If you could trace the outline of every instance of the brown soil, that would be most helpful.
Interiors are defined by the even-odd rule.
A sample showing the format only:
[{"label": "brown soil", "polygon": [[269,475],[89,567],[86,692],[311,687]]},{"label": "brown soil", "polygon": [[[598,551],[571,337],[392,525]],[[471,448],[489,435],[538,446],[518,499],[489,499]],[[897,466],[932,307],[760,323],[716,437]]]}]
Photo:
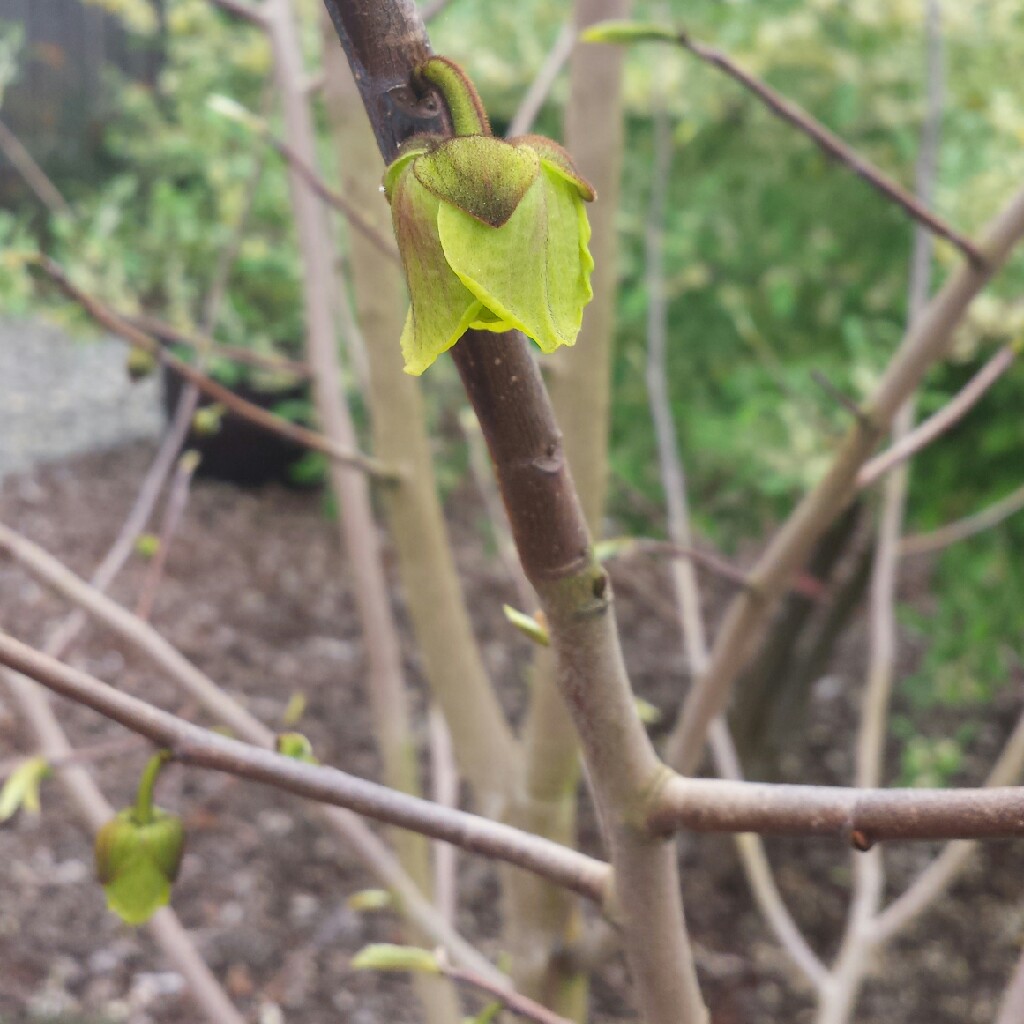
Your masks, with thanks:
[{"label": "brown soil", "polygon": [[[363,655],[343,558],[318,497],[270,489],[256,495],[205,482],[196,486],[157,599],[153,622],[174,644],[268,723],[278,723],[292,693],[303,692],[309,704],[301,725],[322,760],[360,775],[375,776],[377,764],[362,681]],[[349,969],[350,954],[369,941],[398,940],[400,930],[391,914],[360,915],[347,908],[345,898],[374,881],[287,796],[216,775],[174,768],[161,784],[161,802],[185,814],[189,849],[172,905],[238,1003],[253,1021],[284,1019],[304,1024],[402,1022],[418,1020],[406,981]],[[41,820],[22,817],[0,828],[0,1023],[40,1020],[182,1024],[198,1019],[145,930],[130,930],[105,911],[101,889],[91,880],[90,844],[57,784],[48,782]],[[858,1021],[989,1023],[1024,934],[1024,876],[1021,843],[989,844],[949,896],[884,954],[861,1002]],[[753,909],[728,837],[690,836],[681,841],[686,907],[715,1024],[812,1020],[811,1003]],[[113,539],[152,451],[136,446],[9,479],[0,492],[0,519],[30,536],[79,572],[88,575]],[[464,488],[450,501],[452,530],[484,654],[510,716],[521,715],[528,646],[502,619],[501,603],[514,598],[480,529],[483,512]],[[637,692],[670,713],[682,688],[683,667],[664,566],[634,562],[614,569],[625,648]],[[848,779],[856,690],[863,673],[864,632],[858,624],[844,641],[831,670],[840,685],[819,688],[806,729],[793,739],[789,768],[800,781],[841,784]],[[831,957],[845,912],[850,854],[836,842],[791,840],[769,844],[781,888],[816,949]],[[152,668],[103,629],[92,627],[74,649],[70,661],[121,687],[202,720]],[[0,561],[0,625],[29,643],[40,643],[65,606],[9,562]],[[494,870],[477,857],[460,857],[460,929],[495,956],[501,919]],[[985,715],[960,782],[981,779],[1018,713],[1021,677]],[[613,960],[595,981],[595,1020],[610,1021],[632,1016],[624,967]],[[114,804],[127,803],[147,752],[140,747],[96,767],[97,778]],[[88,711],[63,705],[58,709],[76,745],[123,737],[123,732]],[[886,853],[890,893],[899,893],[933,850],[909,845]],[[0,763],[33,747],[6,694],[0,696]],[[396,597],[420,730],[423,726],[422,682],[400,599]],[[137,561],[119,579],[112,594],[130,606],[137,596],[144,567]],[[721,609],[727,585],[708,581],[708,607]]]}]

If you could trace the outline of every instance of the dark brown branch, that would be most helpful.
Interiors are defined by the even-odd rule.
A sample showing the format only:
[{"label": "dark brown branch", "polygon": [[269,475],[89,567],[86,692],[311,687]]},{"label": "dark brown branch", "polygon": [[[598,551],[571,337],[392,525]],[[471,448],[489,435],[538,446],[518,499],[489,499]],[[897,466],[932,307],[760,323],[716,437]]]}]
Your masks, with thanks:
[{"label": "dark brown branch", "polygon": [[94,320],[129,343],[160,361],[211,398],[242,418],[304,446],[323,453],[339,464],[385,479],[394,477],[396,471],[361,453],[343,449],[321,434],[285,420],[244,399],[187,363],[173,356],[154,338],[137,328],[73,284],[59,265],[47,257],[40,257],[38,264],[66,295],[81,306]]},{"label": "dark brown branch", "polygon": [[950,241],[976,266],[981,267],[986,263],[983,253],[974,243],[936,215],[909,192],[882,172],[799,106],[782,96],[760,79],[741,68],[727,55],[719,50],[698,42],[683,30],[675,37],[679,45],[703,61],[716,67],[757,97],[777,116],[797,128],[806,135],[824,152],[850,169],[880,193],[904,209],[908,215],[927,227],[931,232]]}]

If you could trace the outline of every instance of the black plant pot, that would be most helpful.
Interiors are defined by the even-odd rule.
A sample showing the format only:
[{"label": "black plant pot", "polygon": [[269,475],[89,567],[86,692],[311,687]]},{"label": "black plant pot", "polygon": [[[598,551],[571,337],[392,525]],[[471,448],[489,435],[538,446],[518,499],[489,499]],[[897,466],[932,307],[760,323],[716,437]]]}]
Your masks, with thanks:
[{"label": "black plant pot", "polygon": [[[318,478],[296,473],[296,465],[307,455],[308,449],[279,435],[259,427],[226,410],[215,433],[200,433],[191,427],[184,446],[196,450],[202,455],[196,475],[231,483],[243,487],[259,487],[276,482],[298,490],[311,490],[321,485]],[[271,411],[283,404],[306,403],[310,402],[310,384],[304,381],[282,387],[263,388],[250,381],[243,380],[232,384],[231,390],[249,402]],[[183,378],[167,366],[161,365],[161,384],[163,408],[168,422],[173,416],[184,388]],[[214,404],[210,398],[200,395],[200,409]]]}]

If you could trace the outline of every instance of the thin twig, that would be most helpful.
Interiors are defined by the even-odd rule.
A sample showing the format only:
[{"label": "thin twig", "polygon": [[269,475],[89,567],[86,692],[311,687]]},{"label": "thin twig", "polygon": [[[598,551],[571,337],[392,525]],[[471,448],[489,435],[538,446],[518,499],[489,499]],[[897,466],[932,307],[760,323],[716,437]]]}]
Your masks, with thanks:
[{"label": "thin twig", "polygon": [[[699,678],[706,667],[708,655],[706,628],[701,607],[698,579],[693,565],[701,560],[694,546],[684,468],[679,449],[667,385],[668,312],[664,271],[664,225],[672,152],[671,123],[658,93],[651,98],[654,106],[654,159],[652,163],[651,196],[647,217],[645,285],[648,297],[647,337],[648,352],[646,379],[652,418],[654,422],[662,484],[668,509],[668,528],[677,557],[672,568],[674,588],[687,661],[693,678]],[[755,901],[783,949],[812,984],[820,988],[827,973],[791,916],[776,885],[762,840],[751,833],[736,836],[737,851]],[[723,778],[738,780],[743,776],[726,722],[720,717],[711,726],[710,739],[717,770]],[[745,574],[739,573],[742,584],[746,582]]]},{"label": "thin twig", "polygon": [[1012,345],[1005,345],[997,351],[964,387],[944,406],[897,441],[888,449],[873,458],[862,467],[857,478],[857,487],[862,489],[870,486],[896,466],[911,458],[930,444],[961,420],[981,399],[1012,365],[1019,351]]},{"label": "thin twig", "polygon": [[884,373],[864,411],[872,427],[868,431],[859,424],[849,430],[822,480],[804,497],[771,542],[751,574],[757,597],[741,591],[727,611],[712,651],[707,672],[689,694],[667,750],[670,763],[689,774],[701,758],[708,723],[727,705],[735,679],[746,663],[787,582],[803,562],[811,547],[853,497],[857,473],[872,453],[900,406],[918,385],[928,369],[945,356],[953,330],[979,292],[1024,236],[1024,189],[1019,190],[987,228],[982,245],[989,258],[984,270],[968,262],[955,271],[913,324]]},{"label": "thin twig", "polygon": [[[904,929],[917,917],[942,896],[970,860],[977,848],[977,842],[970,840],[957,840],[949,843],[938,857],[921,872],[902,894],[879,915],[874,926],[878,943],[883,942]],[[1022,713],[999,758],[987,777],[985,785],[989,787],[1005,787],[1017,782],[1024,771],[1024,713]]]},{"label": "thin twig", "polygon": [[519,105],[507,129],[506,137],[513,138],[529,132],[548,97],[558,77],[571,55],[576,39],[576,30],[570,19],[561,28],[552,47]]},{"label": "thin twig", "polygon": [[[251,744],[270,749],[274,746],[275,734],[183,656],[154,629],[83,580],[43,549],[0,524],[0,549],[14,557],[39,580],[56,591],[83,611],[109,628],[161,670],[185,692],[192,696],[214,719]],[[320,808],[330,827],[344,840],[365,868],[394,893],[403,913],[430,939],[446,948],[455,961],[502,984],[502,975],[439,916],[399,864],[387,846],[356,815],[332,806]],[[49,711],[44,700],[43,709]]]},{"label": "thin twig", "polygon": [[[660,556],[690,561],[721,579],[729,582],[740,588],[750,587],[747,572],[718,555],[695,547],[655,538],[629,537],[620,541],[613,540],[605,542],[611,549],[602,559],[606,562],[637,556]],[[812,600],[821,600],[827,592],[826,586],[819,580],[806,573],[797,576],[792,583],[792,590]]]},{"label": "thin twig", "polygon": [[186,452],[178,460],[175,472],[170,483],[169,494],[165,505],[163,518],[159,532],[159,544],[150,562],[142,584],[136,608],[136,614],[142,621],[148,621],[168,557],[170,548],[188,501],[192,479],[199,462],[198,452]]},{"label": "thin twig", "polygon": [[214,400],[244,419],[306,447],[324,453],[340,466],[356,469],[382,479],[394,478],[395,470],[362,453],[343,448],[321,434],[290,422],[247,401],[184,361],[173,356],[154,338],[137,328],[73,284],[60,267],[47,257],[41,257],[38,264],[68,297],[77,303],[99,323],[129,343],[153,356]]},{"label": "thin twig", "polygon": [[584,854],[501,823],[427,801],[323,765],[309,764],[205,729],[114,688],[96,678],[37,651],[0,630],[0,663],[87,707],[172,751],[176,760],[260,782],[318,802],[348,809],[382,822],[404,828],[531,871],[602,905],[608,896],[609,871],[606,864]]},{"label": "thin twig", "polygon": [[[909,466],[897,459],[898,467],[885,481],[870,590],[868,666],[855,751],[855,779],[859,787],[877,787],[882,782],[889,714],[896,663],[896,593],[899,565],[899,541],[902,534],[909,481]],[[847,1024],[855,1008],[877,933],[874,927],[884,894],[885,868],[880,847],[853,856],[853,887],[845,930],[829,981],[819,1001],[818,1024]],[[922,204],[930,204],[935,189],[944,98],[944,71],[940,0],[922,0],[926,26],[925,55],[926,118],[922,127],[916,174],[916,194]],[[920,223],[915,226],[909,276],[907,311],[908,328],[913,324],[927,304],[931,283],[932,241]],[[892,431],[892,451],[907,451],[914,426],[917,393],[910,393],[896,414]],[[853,832],[854,847],[867,838]]]},{"label": "thin twig", "polygon": [[1024,509],[1024,484],[1003,498],[978,512],[945,525],[930,532],[906,536],[901,540],[900,553],[904,557],[934,552],[993,528],[1011,516]]},{"label": "thin twig", "polygon": [[[428,715],[429,745],[431,769],[431,797],[439,806],[453,808],[458,807],[459,789],[459,778],[453,751],[451,735],[441,709],[436,702],[431,704]],[[434,843],[434,902],[442,918],[450,924],[455,924],[458,891],[456,871],[457,848],[447,843]]]},{"label": "thin twig", "polygon": [[[73,765],[97,764],[109,759],[122,757],[126,754],[148,748],[148,743],[144,738],[134,735],[128,735],[73,749],[64,754],[48,757],[40,750],[37,755],[44,758],[51,769],[59,769]],[[25,761],[25,756],[17,756],[0,762],[0,781],[5,780]]]},{"label": "thin twig", "polygon": [[923,224],[933,233],[950,241],[978,268],[986,265],[985,251],[929,210],[927,206],[886,175],[796,104],[782,96],[760,79],[739,67],[729,56],[719,50],[698,42],[681,30],[676,37],[678,44],[700,59],[718,68],[760,99],[772,112],[804,133],[824,152],[846,166],[883,195],[900,206],[919,223]]},{"label": "thin twig", "polygon": [[383,234],[370,222],[342,195],[328,185],[309,163],[302,159],[291,145],[267,132],[262,134],[266,140],[287,162],[306,183],[314,194],[323,202],[342,213],[351,226],[360,232],[385,255],[396,262],[400,260],[398,249],[392,240]]},{"label": "thin twig", "polygon": [[123,319],[136,325],[142,330],[163,340],[185,346],[195,351],[202,352],[211,358],[218,358],[268,371],[293,375],[307,380],[310,375],[310,369],[307,363],[274,354],[263,353],[237,346],[221,345],[204,333],[187,333],[160,319],[147,314],[128,316],[118,314]]},{"label": "thin twig", "polygon": [[442,961],[439,965],[442,974],[455,983],[483,992],[500,1003],[510,1012],[538,1024],[573,1024],[568,1019],[550,1010],[536,1001],[517,992],[499,988],[472,972],[454,967]]},{"label": "thin twig", "polygon": [[69,216],[73,212],[63,196],[13,131],[0,120],[0,150],[22,177],[28,187],[51,213]]}]

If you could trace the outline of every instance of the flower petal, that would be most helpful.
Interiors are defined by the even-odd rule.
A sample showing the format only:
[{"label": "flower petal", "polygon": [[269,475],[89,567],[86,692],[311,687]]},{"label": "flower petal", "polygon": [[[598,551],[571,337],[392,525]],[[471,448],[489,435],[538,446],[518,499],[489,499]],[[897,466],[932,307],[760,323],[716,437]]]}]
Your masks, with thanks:
[{"label": "flower petal", "polygon": [[442,202],[455,206],[490,227],[500,227],[507,222],[539,174],[539,157],[531,147],[515,145],[500,139],[483,136],[466,136],[450,139],[415,160],[414,171],[419,182]]},{"label": "flower petal", "polygon": [[391,200],[393,221],[411,300],[411,307],[401,339],[406,372],[417,376],[456,342],[479,312],[480,303],[448,266],[438,235],[438,200],[421,185],[413,173],[412,164],[408,165],[391,183]]},{"label": "flower petal", "polygon": [[583,307],[591,300],[590,274],[594,264],[586,247],[591,232],[576,184],[545,168],[507,223],[498,229],[487,227],[454,207],[441,203],[438,215],[439,235],[449,266],[490,313],[505,324],[481,324],[483,329],[500,330],[515,327],[527,334],[546,352],[575,343],[581,324]]}]

